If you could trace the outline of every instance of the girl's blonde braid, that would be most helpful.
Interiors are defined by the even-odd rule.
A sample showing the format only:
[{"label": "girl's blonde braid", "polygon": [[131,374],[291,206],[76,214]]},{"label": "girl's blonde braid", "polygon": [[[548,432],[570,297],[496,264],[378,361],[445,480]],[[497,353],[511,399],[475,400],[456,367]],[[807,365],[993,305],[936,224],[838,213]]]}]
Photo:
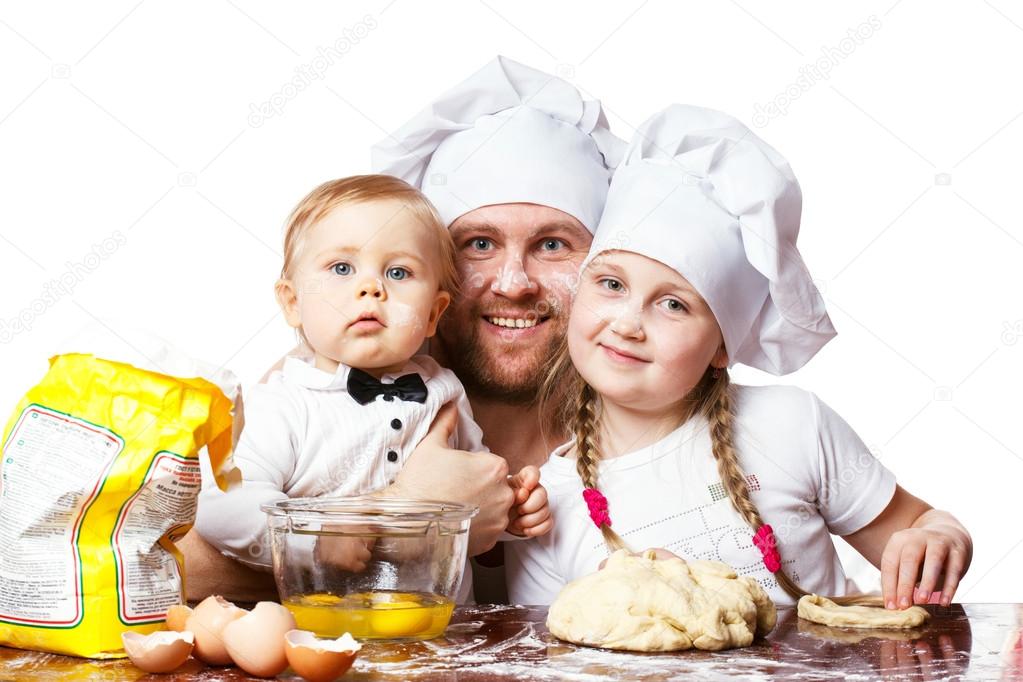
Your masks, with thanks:
[{"label": "girl's blonde braid", "polygon": [[[582,480],[584,487],[598,490],[598,466],[601,459],[596,437],[598,420],[596,395],[589,385],[583,383],[576,396],[576,406],[573,427],[577,457],[577,470]],[[600,529],[606,543],[612,551],[626,548],[626,544],[608,524],[601,524]]]},{"label": "girl's blonde braid", "polygon": [[[765,524],[751,498],[745,475],[739,464],[733,441],[733,415],[728,375],[725,370],[721,370],[710,390],[710,398],[707,413],[712,443],[712,452],[717,462],[720,478],[732,505],[749,526],[756,532]],[[796,600],[808,593],[790,578],[784,570],[779,568],[773,575],[784,591]],[[840,597],[828,597],[837,603],[845,605],[864,605],[881,606],[881,599],[871,595],[854,594]]]}]

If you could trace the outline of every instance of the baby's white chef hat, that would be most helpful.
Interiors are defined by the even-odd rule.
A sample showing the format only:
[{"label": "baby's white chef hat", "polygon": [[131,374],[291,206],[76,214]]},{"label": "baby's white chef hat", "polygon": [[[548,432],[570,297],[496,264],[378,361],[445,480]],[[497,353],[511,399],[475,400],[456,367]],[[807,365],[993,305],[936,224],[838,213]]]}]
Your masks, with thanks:
[{"label": "baby's white chef hat", "polygon": [[371,148],[373,172],[395,175],[417,187],[433,202],[447,225],[471,210],[487,205],[522,202],[540,204],[564,211],[579,220],[591,233],[595,230],[604,204],[612,171],[626,144],[611,133],[599,101],[583,99],[577,89],[562,79],[499,56],[463,82],[449,90],[394,133]]},{"label": "baby's white chef hat", "polygon": [[674,104],[646,120],[635,133],[614,176],[595,238],[583,268],[601,252],[612,250],[635,252],[661,262],[682,274],[705,299],[719,323],[731,364],[742,363],[780,376],[798,369],[836,334],[819,293],[796,247],[802,203],[800,187],[786,160],[737,119],[715,110]]}]

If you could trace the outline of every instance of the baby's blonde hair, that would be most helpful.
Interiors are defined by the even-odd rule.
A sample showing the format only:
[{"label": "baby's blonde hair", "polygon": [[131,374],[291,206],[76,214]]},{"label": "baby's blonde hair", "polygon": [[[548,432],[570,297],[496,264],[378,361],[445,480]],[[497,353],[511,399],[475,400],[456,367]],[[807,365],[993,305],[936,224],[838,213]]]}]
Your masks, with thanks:
[{"label": "baby's blonde hair", "polygon": [[[566,337],[561,344],[539,393],[539,409],[543,419],[542,428],[545,436],[555,429],[566,427],[573,434],[577,461],[577,470],[585,488],[598,489],[598,466],[601,456],[598,437],[600,418],[599,396],[572,365]],[[708,420],[713,453],[721,480],[733,507],[755,533],[764,523],[751,497],[746,477],[739,463],[733,440],[733,415],[730,382],[727,370],[708,367],[701,379],[683,400],[678,423],[682,424],[694,415],[701,414]],[[781,588],[796,600],[808,593],[790,578],[782,569],[773,574]],[[882,602],[877,596],[854,594],[838,597],[828,597],[837,603],[879,606]],[[623,539],[606,523],[599,528],[610,550],[629,549]]]},{"label": "baby's blonde hair", "polygon": [[432,204],[419,190],[397,177],[381,174],[351,176],[329,181],[315,188],[296,205],[286,222],[284,240],[284,260],[281,272],[281,279],[290,279],[294,273],[295,263],[299,259],[308,231],[331,211],[342,205],[372,201],[391,200],[402,202],[422,224],[432,229],[436,236],[440,268],[439,277],[440,289],[449,293],[453,299],[458,291],[459,279],[455,259],[455,248],[449,232]]}]

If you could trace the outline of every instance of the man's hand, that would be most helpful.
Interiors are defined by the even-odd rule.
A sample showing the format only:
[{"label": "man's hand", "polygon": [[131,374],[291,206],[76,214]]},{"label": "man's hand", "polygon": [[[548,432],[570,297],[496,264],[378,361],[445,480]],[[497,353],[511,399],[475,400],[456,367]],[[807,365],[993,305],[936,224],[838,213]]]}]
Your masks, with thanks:
[{"label": "man's hand", "polygon": [[241,602],[278,601],[279,597],[272,574],[256,571],[223,555],[208,543],[194,529],[175,544],[184,556],[186,581],[186,600],[196,602],[214,594],[221,595],[228,600]]},{"label": "man's hand", "polygon": [[553,528],[553,520],[548,503],[548,498],[545,488],[539,484],[540,476],[539,469],[534,466],[526,466],[517,474],[509,478],[508,481],[515,493],[514,505],[509,513],[510,519],[507,531],[512,534],[524,537],[537,537],[547,533]]},{"label": "man's hand", "polygon": [[465,503],[479,506],[480,510],[470,525],[469,555],[474,556],[482,553],[495,546],[499,534],[507,527],[509,511],[514,501],[514,494],[507,482],[508,472],[507,462],[500,456],[488,453],[472,453],[450,448],[447,443],[457,424],[457,411],[454,403],[449,403],[441,409],[427,434],[408,459],[392,485],[381,493],[389,496]]}]

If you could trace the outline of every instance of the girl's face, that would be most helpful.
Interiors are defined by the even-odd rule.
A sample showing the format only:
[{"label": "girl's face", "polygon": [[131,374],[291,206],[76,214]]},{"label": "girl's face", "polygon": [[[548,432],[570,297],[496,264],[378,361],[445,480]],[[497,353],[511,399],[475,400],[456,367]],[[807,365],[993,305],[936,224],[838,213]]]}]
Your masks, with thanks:
[{"label": "girl's face", "polygon": [[679,273],[658,261],[628,251],[610,251],[599,254],[582,273],[570,315],[567,338],[571,359],[582,377],[606,401],[642,412],[657,412],[672,408],[690,392],[710,366],[722,368],[728,365],[720,329],[708,305]]}]

